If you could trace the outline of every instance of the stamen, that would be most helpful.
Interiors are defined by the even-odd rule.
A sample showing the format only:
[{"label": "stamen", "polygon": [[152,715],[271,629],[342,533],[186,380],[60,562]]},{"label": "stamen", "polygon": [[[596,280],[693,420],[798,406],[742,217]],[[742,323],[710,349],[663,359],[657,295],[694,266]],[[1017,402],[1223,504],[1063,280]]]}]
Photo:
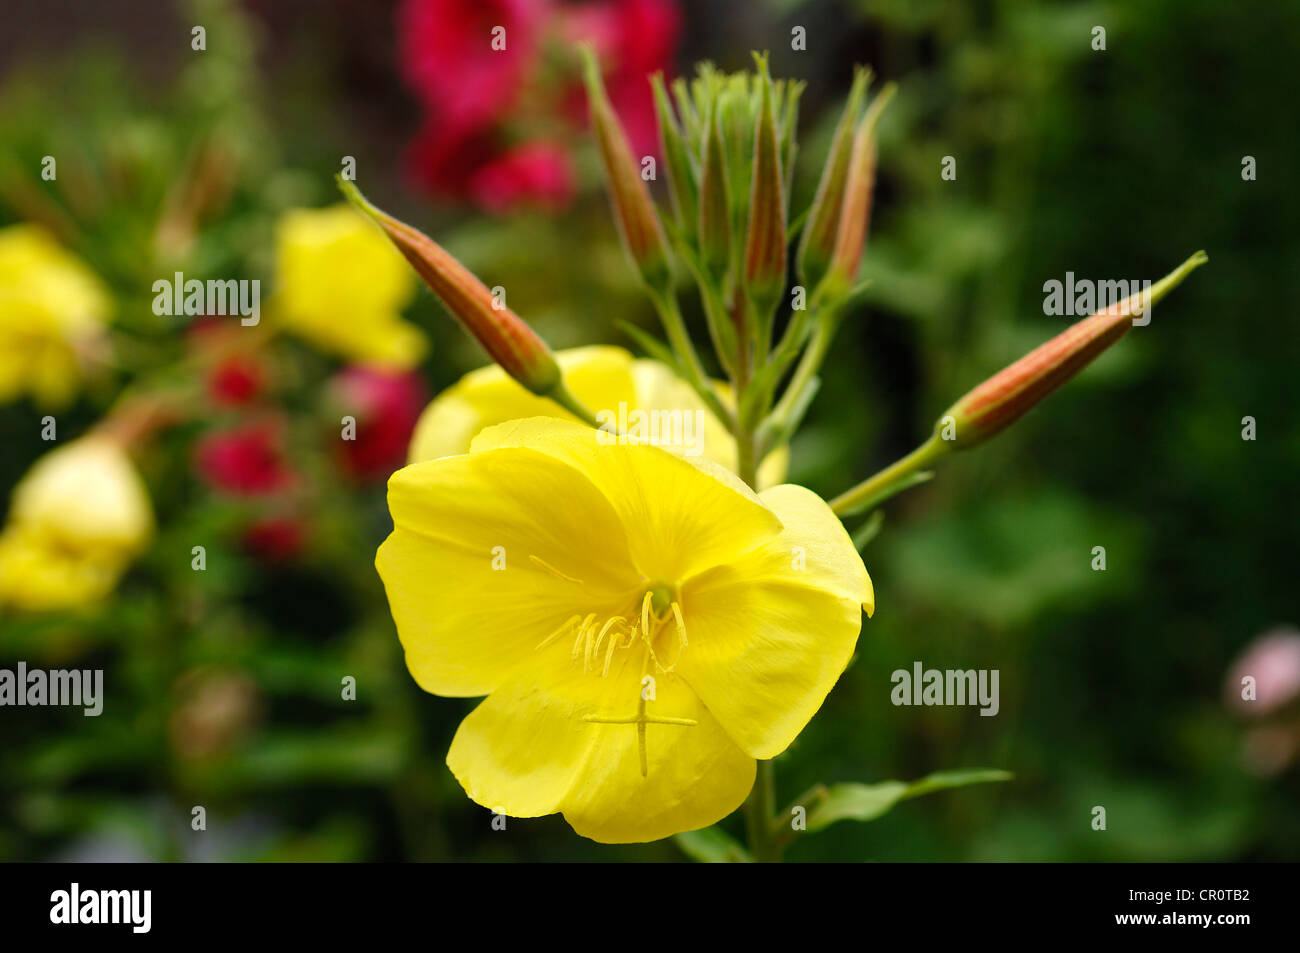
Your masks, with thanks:
[{"label": "stamen", "polygon": [[564,632],[568,627],[577,623],[581,619],[581,615],[574,615],[567,620],[558,628],[535,647],[535,651],[541,649],[557,640]]},{"label": "stamen", "polygon": [[648,638],[648,634],[650,629],[650,608],[653,596],[652,592],[648,590],[645,594],[642,602],[641,615],[641,629],[642,635]]},{"label": "stamen", "polygon": [[676,623],[680,640],[681,647],[684,649],[688,644],[687,636],[682,611],[678,602],[672,601],[671,607]]},{"label": "stamen", "polygon": [[583,585],[582,581],[566,574],[549,563],[537,556],[530,554],[529,559],[540,567],[559,578],[566,581],[580,585]]},{"label": "stamen", "polygon": [[[600,647],[606,635],[615,624],[621,623],[626,624],[626,620],[621,616],[612,616],[604,625],[600,630],[592,650],[594,654],[599,655]],[[610,640],[612,644],[617,641],[616,637]]]},{"label": "stamen", "polygon": [[583,620],[579,626],[577,634],[571,652],[571,657],[576,660],[580,654],[579,646],[587,632],[588,628],[593,622],[596,617],[596,613],[589,613]]},{"label": "stamen", "polygon": [[609,645],[607,650],[603,667],[601,674],[602,678],[607,676],[610,666],[613,654],[618,645],[619,640],[616,635],[610,638]]}]

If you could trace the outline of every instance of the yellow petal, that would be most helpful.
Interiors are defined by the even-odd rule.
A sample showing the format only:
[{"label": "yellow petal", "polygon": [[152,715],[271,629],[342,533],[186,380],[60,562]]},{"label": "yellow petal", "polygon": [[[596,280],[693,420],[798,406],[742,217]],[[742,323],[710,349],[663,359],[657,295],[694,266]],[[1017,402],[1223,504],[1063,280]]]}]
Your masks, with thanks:
[{"label": "yellow petal", "polygon": [[617,445],[614,435],[554,419],[532,418],[514,421],[484,430],[473,442],[471,454],[504,447],[530,447],[565,462],[584,473],[611,504],[623,526],[628,527],[628,546],[634,563],[648,582],[673,584],[753,549],[781,532],[781,521],[737,477],[707,459],[680,457],[656,446]]},{"label": "yellow petal", "polygon": [[400,318],[400,312],[415,293],[415,280],[409,267],[380,230],[347,205],[343,204],[324,209],[295,209],[284,214],[276,225],[277,290],[273,310],[279,323],[321,348],[352,360],[405,369],[417,363],[427,350],[427,339],[420,329]]},{"label": "yellow petal", "polygon": [[637,725],[592,723],[586,716],[635,718],[641,691],[638,665],[630,664],[604,678],[588,673],[568,658],[567,650],[550,652],[529,670],[521,669],[468,716],[458,730],[446,761],[473,801],[512,817],[532,817],[561,811],[578,834],[607,843],[647,841],[712,824],[738,808],[753,785],[755,762],[738,749],[681,680],[658,678],[654,700],[645,702],[646,715],[695,721],[695,725],[646,724],[645,729],[646,772],[643,777]]},{"label": "yellow petal", "polygon": [[82,607],[98,602],[109,594],[126,568],[126,557],[102,550],[80,551],[36,529],[11,525],[0,534],[0,606],[9,606],[28,611],[42,611]]},{"label": "yellow petal", "polygon": [[146,488],[126,453],[107,437],[87,436],[59,447],[39,458],[13,491],[10,522],[36,530],[77,550],[132,554],[142,549],[153,531],[153,516]]},{"label": "yellow petal", "polygon": [[[645,359],[635,361],[633,370],[638,407],[681,411],[695,414],[701,425],[703,455],[732,472],[737,470],[738,456],[735,441],[724,425],[708,410],[690,385],[676,376],[661,362]],[[783,445],[770,453],[759,466],[757,477],[758,489],[783,482],[787,471],[789,450]],[[726,405],[735,406],[731,388],[719,382],[716,387]]]},{"label": "yellow petal", "polygon": [[[622,405],[629,410],[662,411],[692,414],[690,439],[699,438],[699,446],[690,448],[733,472],[737,466],[736,443],[723,425],[710,413],[693,389],[659,361],[633,358],[629,352],[617,347],[599,345],[560,350],[555,355],[570,390],[586,407],[617,419]],[[416,426],[409,452],[410,463],[467,452],[474,436],[484,428],[516,419],[538,416],[574,420],[573,416],[554,402],[528,392],[495,364],[472,371],[434,399],[426,408]],[[759,467],[758,482],[761,488],[784,480],[789,450],[783,446],[769,455]],[[731,403],[730,389],[719,383],[724,402]]]},{"label": "yellow petal", "polygon": [[612,609],[640,579],[631,564],[623,529],[608,502],[583,474],[553,457],[526,449],[510,449],[413,464],[395,473],[389,483],[389,504],[396,527],[375,557],[412,675],[426,691],[454,696],[486,694],[503,681],[515,665],[533,660],[535,648],[575,613]]},{"label": "yellow petal", "polygon": [[108,292],[99,279],[41,228],[27,224],[0,229],[0,401],[7,401],[25,391],[33,395],[39,405],[54,407],[67,403],[76,393],[82,377],[81,352],[95,348],[111,308]]},{"label": "yellow petal", "polygon": [[754,758],[768,759],[782,752],[812,718],[843,671],[855,647],[864,607],[869,615],[875,610],[871,581],[848,534],[823,500],[804,488],[786,484],[762,492],[761,498],[781,519],[785,527],[779,537],[746,556],[690,580],[683,589],[683,610],[690,641],[677,669],[740,746]]},{"label": "yellow petal", "polygon": [[[635,725],[597,724],[590,727],[597,735],[578,784],[568,793],[562,810],[566,819],[578,834],[604,843],[624,843],[650,841],[717,823],[740,807],[754,784],[756,761],[742,750],[681,678],[661,676],[657,679],[655,702],[647,702],[647,714],[697,721],[695,726],[651,724],[646,725],[646,776],[641,776],[638,740]],[[619,714],[633,715],[634,699]]]},{"label": "yellow petal", "polygon": [[[414,462],[467,452],[474,436],[485,427],[515,419],[539,416],[573,419],[569,413],[554,402],[530,393],[495,364],[471,372],[432,401],[421,415],[412,438],[409,459]],[[555,354],[570,389],[586,406],[593,408],[618,407],[619,402],[635,402],[631,355],[622,349],[608,346],[590,346],[559,351]]]}]

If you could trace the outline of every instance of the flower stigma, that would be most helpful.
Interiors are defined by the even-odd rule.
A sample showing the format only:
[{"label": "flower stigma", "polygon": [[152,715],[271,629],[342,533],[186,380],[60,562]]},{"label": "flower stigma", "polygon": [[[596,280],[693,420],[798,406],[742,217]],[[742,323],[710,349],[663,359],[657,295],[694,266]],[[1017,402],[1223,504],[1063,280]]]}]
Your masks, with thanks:
[{"label": "flower stigma", "polygon": [[[597,612],[575,613],[535,648],[539,650],[572,633],[570,656],[575,663],[581,658],[584,673],[593,672],[599,666],[601,678],[608,676],[616,650],[631,648],[639,642],[643,644],[642,677],[638,685],[638,700],[635,714],[621,718],[587,713],[583,720],[594,725],[636,725],[641,776],[648,776],[646,737],[648,724],[684,727],[698,726],[696,719],[648,715],[646,701],[654,699],[653,674],[672,675],[689,643],[678,585],[655,583],[648,586],[639,586],[624,605],[626,610],[605,616]],[[661,634],[676,637],[676,650],[671,662],[665,663],[655,649],[655,642]],[[572,583],[582,583],[535,556],[529,556],[535,564],[554,575]]]}]

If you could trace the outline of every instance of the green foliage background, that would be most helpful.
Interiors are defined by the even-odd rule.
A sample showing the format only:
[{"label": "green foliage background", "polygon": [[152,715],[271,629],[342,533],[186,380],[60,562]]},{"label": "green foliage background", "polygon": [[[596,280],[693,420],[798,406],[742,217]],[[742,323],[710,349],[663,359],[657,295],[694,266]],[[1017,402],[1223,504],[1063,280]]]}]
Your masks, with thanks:
[{"label": "green foliage background", "polygon": [[[773,73],[809,79],[794,208],[806,205],[855,60],[901,85],[881,130],[881,168],[864,275],[876,281],[864,307],[846,322],[807,426],[794,443],[793,479],[829,496],[914,447],[953,398],[1064,326],[1041,312],[1044,280],[1159,277],[1200,247],[1211,260],[1112,352],[994,443],[944,462],[935,481],[887,503],[884,530],[864,551],[879,599],[852,666],[805,734],[777,763],[781,804],[817,782],[904,780],[951,768],[1003,767],[1016,778],[909,801],[880,820],[795,839],[791,860],[1294,860],[1300,857],[1300,771],[1262,779],[1243,768],[1243,728],[1223,704],[1225,670],[1249,641],[1272,625],[1300,622],[1294,575],[1300,441],[1295,422],[1300,287],[1297,172],[1300,6],[1273,0],[1076,3],[862,0],[838,3],[688,4],[680,70],[699,57],[742,68],[752,47],[773,49]],[[388,531],[382,491],[338,484],[307,437],[321,424],[321,359],[300,348],[283,356],[283,400],[298,421],[303,466],[317,476],[309,554],[272,570],[215,541],[203,575],[188,568],[193,541],[225,539],[239,508],[207,495],[189,470],[191,431],[172,432],[145,464],[162,532],[106,609],[72,616],[0,618],[0,662],[105,668],[109,695],[102,718],[48,708],[0,712],[0,859],[681,859],[673,842],[612,849],[581,840],[558,818],[514,822],[495,833],[441,763],[457,724],[473,703],[426,696],[409,679],[369,554]],[[511,304],[557,347],[621,339],[615,319],[653,323],[618,248],[586,142],[580,200],[563,216],[494,219],[431,204],[406,188],[397,161],[415,111],[395,79],[390,14],[373,4],[294,21],[295,4],[245,11],[205,1],[168,11],[165,22],[79,29],[57,49],[40,45],[40,13],[31,5],[32,48],[9,55],[0,89],[0,225],[31,216],[23,184],[44,153],[79,154],[91,170],[131,169],[128,183],[84,217],[75,248],[111,282],[141,363],[157,366],[179,352],[175,331],[151,325],[146,290],[160,259],[143,257],[161,203],[198,136],[226,143],[236,178],[228,214],[197,237],[190,263],[268,280],[270,224],[283,207],[335,202],[330,182],[342,154],[357,156],[360,181],[377,201],[430,231],[488,280],[509,277]],[[890,705],[890,673],[919,659],[928,667],[1000,669],[1001,713]],[[216,749],[196,754],[177,740],[176,716],[206,672],[243,686],[246,707]],[[410,312],[437,340],[428,381],[440,388],[483,360],[424,293]],[[8,489],[43,449],[33,406],[0,407],[0,484]],[[112,386],[60,416],[60,435],[83,431],[112,401]],[[170,35],[181,52],[140,67],[140,36]],[[190,21],[208,24],[210,53],[196,61],[185,53]],[[808,27],[809,52],[788,50],[791,25]],[[358,678],[358,702],[338,700],[341,674]],[[208,807],[208,832],[189,831],[191,805]],[[1093,805],[1107,807],[1108,830],[1090,829]],[[1089,569],[1095,545],[1107,547],[1107,572]],[[1258,180],[1242,181],[1242,156],[1257,158]],[[1091,50],[1092,26],[1107,28],[1107,50]],[[956,181],[939,179],[945,155],[957,157]],[[1240,439],[1245,415],[1259,422],[1255,442]]]}]

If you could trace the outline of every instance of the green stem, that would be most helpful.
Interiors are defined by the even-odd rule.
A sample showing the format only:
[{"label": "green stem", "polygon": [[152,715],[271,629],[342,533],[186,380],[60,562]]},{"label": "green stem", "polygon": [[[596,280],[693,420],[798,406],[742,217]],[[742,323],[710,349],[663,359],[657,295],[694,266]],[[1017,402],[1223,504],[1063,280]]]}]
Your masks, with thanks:
[{"label": "green stem", "polygon": [[952,446],[934,433],[928,441],[904,457],[831,500],[829,506],[839,516],[845,516],[859,511],[888,497],[895,486],[910,479],[918,483],[913,474],[950,452]]},{"label": "green stem", "polygon": [[774,831],[775,797],[775,780],[774,763],[770,760],[758,760],[757,773],[754,786],[745,804],[747,828],[750,854],[756,862],[780,862],[783,846]]},{"label": "green stem", "polygon": [[772,439],[774,435],[784,435],[787,439],[797,422],[794,418],[807,408],[807,390],[816,386],[817,375],[824,360],[839,324],[840,316],[838,309],[830,308],[819,317],[807,346],[784,392],[762,427],[761,442],[764,452],[774,449],[778,440]]},{"label": "green stem", "polygon": [[688,382],[721,423],[734,432],[735,428],[734,415],[722,400],[706,374],[688,334],[675,297],[670,293],[651,295],[670,345],[680,364]]},{"label": "green stem", "polygon": [[595,414],[570,391],[562,379],[546,396],[554,402],[577,417],[584,423],[599,430],[601,426],[597,420]]}]

